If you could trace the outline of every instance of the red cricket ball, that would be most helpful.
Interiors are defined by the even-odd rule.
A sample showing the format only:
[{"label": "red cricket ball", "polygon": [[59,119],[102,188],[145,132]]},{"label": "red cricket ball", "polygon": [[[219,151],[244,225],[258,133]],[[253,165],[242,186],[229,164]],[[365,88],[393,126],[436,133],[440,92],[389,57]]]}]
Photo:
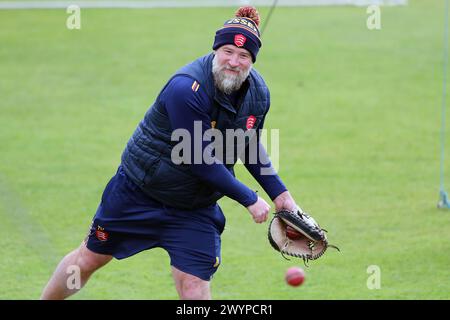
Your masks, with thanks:
[{"label": "red cricket ball", "polygon": [[295,287],[299,286],[304,282],[305,278],[305,274],[303,269],[298,267],[292,267],[288,268],[285,275],[285,279],[288,284]]},{"label": "red cricket ball", "polygon": [[293,240],[297,240],[301,238],[302,236],[303,235],[299,232],[295,230],[295,229],[288,225],[286,228],[286,235],[289,239]]}]

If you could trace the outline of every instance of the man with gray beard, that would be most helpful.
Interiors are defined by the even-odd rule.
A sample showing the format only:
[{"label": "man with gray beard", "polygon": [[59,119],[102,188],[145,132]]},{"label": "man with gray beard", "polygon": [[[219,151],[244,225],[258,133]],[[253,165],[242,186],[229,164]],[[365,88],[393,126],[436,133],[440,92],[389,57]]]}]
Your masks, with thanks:
[{"label": "man with gray beard", "polygon": [[[237,92],[241,87],[242,83],[246,80],[252,69],[252,65],[246,65],[241,69],[237,66],[232,67],[232,62],[227,64],[221,61],[222,64],[219,63],[219,59],[221,51],[229,52],[235,50],[234,45],[224,45],[220,50],[218,55],[216,54],[213,59],[212,66],[212,71],[216,87],[221,91],[227,95],[231,95],[232,93]],[[240,49],[244,50],[239,53],[245,56],[250,54],[244,49]]]},{"label": "man with gray beard", "polygon": [[[270,105],[270,93],[262,77],[252,67],[261,46],[259,27],[260,17],[255,7],[243,7],[216,32],[213,47],[213,52],[196,60],[180,69],[171,77],[139,124],[124,150],[117,173],[107,184],[87,237],[79,247],[63,258],[43,292],[42,299],[63,299],[77,292],[95,271],[109,262],[112,258],[123,259],[145,250],[161,246],[170,256],[171,269],[177,291],[181,299],[211,299],[210,281],[221,262],[221,237],[225,224],[225,217],[217,201],[224,196],[231,198],[246,208],[256,224],[267,221],[270,208],[268,203],[235,177],[233,168],[239,157],[273,202],[276,210],[296,210],[297,206],[287,189],[273,168],[261,143],[259,134]],[[68,269],[77,266],[80,271],[80,287],[67,286],[69,276]],[[225,134],[229,131],[243,133],[247,139],[228,139]],[[202,138],[207,132],[211,132],[218,149],[210,148],[211,141]],[[173,133],[181,131],[188,134],[186,141],[178,141]],[[181,142],[187,145],[178,155],[173,152]],[[251,145],[256,145],[256,161],[248,161],[254,153]],[[203,161],[205,155],[215,160],[211,162]],[[215,152],[219,149],[224,151],[219,155]],[[194,134],[197,127],[200,135]]]}]

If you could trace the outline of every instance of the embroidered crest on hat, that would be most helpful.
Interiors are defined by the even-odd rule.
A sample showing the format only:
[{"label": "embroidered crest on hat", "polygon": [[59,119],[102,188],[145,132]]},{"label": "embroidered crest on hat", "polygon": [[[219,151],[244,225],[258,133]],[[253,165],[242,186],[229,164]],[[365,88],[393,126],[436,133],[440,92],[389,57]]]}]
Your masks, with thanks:
[{"label": "embroidered crest on hat", "polygon": [[235,35],[234,39],[234,43],[237,47],[241,47],[244,46],[245,43],[247,39],[244,35],[240,34],[236,34],[238,35]]}]

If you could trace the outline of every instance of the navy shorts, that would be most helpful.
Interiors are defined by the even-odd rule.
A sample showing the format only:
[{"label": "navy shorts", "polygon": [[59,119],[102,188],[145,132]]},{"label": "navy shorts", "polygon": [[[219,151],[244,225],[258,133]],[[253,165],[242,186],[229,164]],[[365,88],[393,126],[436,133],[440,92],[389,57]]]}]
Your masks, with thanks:
[{"label": "navy shorts", "polygon": [[144,250],[159,247],[164,249],[168,252],[172,266],[184,272],[198,277],[208,282],[219,266],[221,259],[221,241],[220,237],[225,225],[225,217],[221,209],[217,204],[204,208],[192,210],[182,210],[166,206],[148,197],[126,175],[120,166],[117,173],[108,183],[103,193],[101,201],[94,218],[86,242],[87,248],[96,253],[111,255],[118,259],[126,258]]}]

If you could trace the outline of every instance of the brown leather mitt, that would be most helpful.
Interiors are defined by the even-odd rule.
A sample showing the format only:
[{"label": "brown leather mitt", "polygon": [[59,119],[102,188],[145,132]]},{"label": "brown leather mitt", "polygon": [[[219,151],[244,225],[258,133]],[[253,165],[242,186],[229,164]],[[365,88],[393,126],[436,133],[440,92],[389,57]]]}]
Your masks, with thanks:
[{"label": "brown leather mitt", "polygon": [[284,210],[277,212],[270,223],[268,233],[268,239],[273,248],[281,253],[284,258],[287,255],[295,257],[302,258],[306,264],[309,260],[313,260],[317,259],[323,255],[328,247],[332,247],[340,251],[337,247],[329,244],[325,232],[327,231],[320,227],[314,219],[300,209],[296,212]]}]

